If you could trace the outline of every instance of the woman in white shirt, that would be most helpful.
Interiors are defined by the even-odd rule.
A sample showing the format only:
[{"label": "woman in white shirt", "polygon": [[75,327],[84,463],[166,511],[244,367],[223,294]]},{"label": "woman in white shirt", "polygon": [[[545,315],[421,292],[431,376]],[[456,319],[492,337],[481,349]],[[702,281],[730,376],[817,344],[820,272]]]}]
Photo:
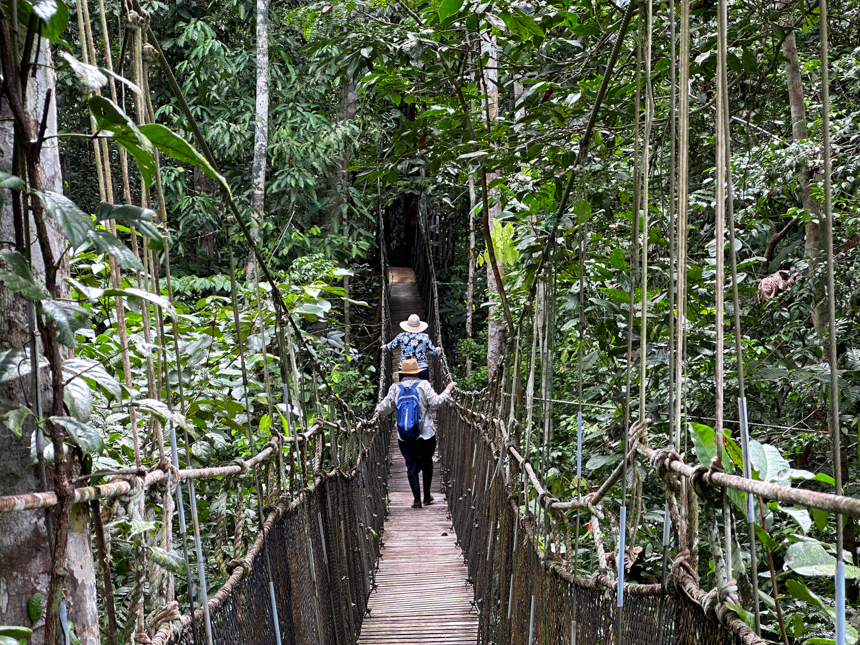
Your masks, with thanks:
[{"label": "woman in white shirt", "polygon": [[439,406],[447,400],[457,383],[451,382],[441,394],[436,394],[429,382],[418,378],[421,370],[416,359],[406,359],[401,366],[401,382],[392,384],[387,395],[377,406],[378,413],[382,416],[389,414],[396,410],[399,397],[404,387],[411,387],[417,383],[420,417],[419,425],[420,429],[419,436],[413,441],[405,441],[398,439],[399,448],[406,462],[408,479],[414,498],[413,508],[422,508],[422,500],[418,473],[423,472],[424,495],[423,504],[428,505],[433,503],[434,497],[430,494],[433,474],[433,463],[432,459],[436,446],[436,439],[432,416],[428,411]]}]

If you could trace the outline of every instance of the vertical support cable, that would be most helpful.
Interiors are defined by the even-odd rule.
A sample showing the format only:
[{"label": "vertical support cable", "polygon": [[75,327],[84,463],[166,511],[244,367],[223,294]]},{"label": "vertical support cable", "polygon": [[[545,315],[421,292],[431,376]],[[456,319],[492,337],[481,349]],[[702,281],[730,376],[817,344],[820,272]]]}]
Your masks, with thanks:
[{"label": "vertical support cable", "polygon": [[[231,303],[238,348],[239,358],[243,387],[243,396],[247,417],[246,434],[250,452],[254,454],[255,446],[253,434],[251,409],[248,391],[248,383],[247,368],[245,358],[245,342],[243,338],[240,319],[235,268],[235,260],[232,245],[228,245],[229,253],[231,289]],[[276,645],[281,645],[281,636],[270,556],[268,545],[268,540],[264,540],[263,544],[270,591],[270,597],[273,620],[273,626],[276,638]],[[257,511],[259,527],[263,531],[265,520],[262,499],[259,468],[255,466],[253,470],[253,478],[256,491]]]},{"label": "vertical support cable", "polygon": [[623,629],[624,561],[624,547],[626,540],[626,502],[627,494],[628,446],[630,429],[633,350],[633,332],[636,273],[638,261],[640,191],[640,181],[643,170],[640,166],[639,147],[642,40],[642,11],[641,6],[638,10],[638,26],[636,55],[636,75],[634,115],[634,191],[632,211],[631,267],[629,293],[629,307],[627,315],[627,351],[624,419],[622,443],[622,471],[620,511],[618,541],[618,565],[617,570],[618,582],[616,600],[617,608],[615,626],[616,639],[620,639],[620,635]]},{"label": "vertical support cable", "polygon": [[[677,237],[678,251],[676,261],[677,319],[675,343],[675,382],[676,388],[674,421],[675,425],[674,442],[678,450],[682,450],[682,423],[683,377],[686,295],[687,224],[689,129],[689,91],[690,23],[690,0],[681,0],[680,37],[679,59],[680,63],[678,90],[679,101],[678,144],[677,228]],[[686,480],[681,478],[679,550],[683,551],[686,547],[687,501],[687,489]]]},{"label": "vertical support cable", "polygon": [[[824,195],[827,269],[828,325],[829,332],[828,345],[828,357],[830,369],[831,426],[835,491],[837,495],[842,495],[840,411],[837,363],[835,282],[835,264],[833,246],[832,173],[830,131],[830,113],[827,0],[819,0],[820,17],[822,128],[824,169]],[[844,645],[846,637],[845,601],[844,529],[841,514],[837,513],[835,517],[836,531],[836,645]]]}]

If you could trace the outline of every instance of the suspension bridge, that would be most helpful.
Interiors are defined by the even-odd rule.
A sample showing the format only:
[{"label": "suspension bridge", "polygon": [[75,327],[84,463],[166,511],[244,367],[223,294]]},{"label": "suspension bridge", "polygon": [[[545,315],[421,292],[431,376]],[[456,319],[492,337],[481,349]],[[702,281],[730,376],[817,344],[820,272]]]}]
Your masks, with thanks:
[{"label": "suspension bridge", "polygon": [[[774,501],[835,514],[838,536],[843,515],[860,519],[860,501],[840,494],[781,485],[753,479],[746,456],[742,475],[725,472],[719,457],[708,466],[686,463],[676,434],[660,447],[652,447],[647,417],[631,418],[632,331],[629,335],[626,419],[619,466],[603,481],[587,483],[581,472],[582,400],[578,417],[577,494],[568,499],[553,498],[545,478],[553,415],[551,389],[535,397],[535,364],[546,374],[552,362],[550,330],[530,303],[538,288],[550,304],[554,296],[550,262],[559,216],[552,226],[523,315],[532,312],[532,332],[522,320],[508,340],[509,351],[485,392],[459,392],[438,413],[440,487],[445,499],[418,512],[410,508],[390,418],[357,419],[345,401],[330,396],[327,416],[289,423],[262,445],[248,433],[253,456],[217,466],[180,468],[174,422],[166,414],[172,446],[154,466],[119,475],[102,485],[73,485],[67,501],[46,490],[0,498],[0,512],[37,513],[66,504],[90,506],[102,576],[101,604],[108,643],[267,644],[322,645],[422,643],[717,645],[762,645],[757,592],[751,607],[742,608],[731,570],[735,523],[726,492],[743,494],[751,548],[750,581],[757,582],[753,500]],[[412,268],[387,266],[384,221],[380,216],[382,339],[391,338],[391,324],[417,312],[429,322],[428,332],[438,347],[443,345],[433,253],[428,241],[426,205],[421,204],[417,245]],[[140,546],[129,563],[134,585],[125,607],[115,607],[100,511],[107,505],[138,522],[155,506],[177,521],[178,531],[164,531],[162,551],[182,550],[182,566]],[[665,502],[661,580],[642,583],[629,576],[638,518],[627,523],[628,502],[633,516],[641,514],[641,487],[628,491],[628,474],[640,467],[663,483]],[[227,501],[213,549],[224,583],[209,597],[210,559],[204,556],[198,520],[195,481],[220,486]],[[579,162],[586,161],[589,140],[636,2],[629,4],[580,148]],[[726,160],[725,78],[719,78],[718,187],[731,186]],[[838,645],[845,643],[844,566],[840,537],[834,569]],[[703,590],[697,565],[700,526],[710,544],[717,583]],[[249,548],[241,553],[245,479],[258,515],[258,530]],[[216,165],[159,49],[155,49],[206,159]],[[444,356],[431,360],[431,378],[438,392],[452,379]],[[378,397],[383,397],[392,381],[392,355],[380,353]],[[647,171],[637,182],[636,204],[648,220]],[[258,254],[279,317],[285,313],[279,291]],[[173,576],[185,576],[188,593],[183,607],[174,597]],[[544,440],[539,439],[531,413],[540,403],[546,421]],[[647,299],[647,244],[642,247],[641,294]],[[689,39],[689,3],[682,3],[682,43]],[[573,171],[557,212],[564,215],[576,175]],[[674,397],[672,427],[681,428],[680,397]],[[633,329],[635,283],[632,279],[628,329]],[[638,253],[638,218],[633,218],[633,257]],[[677,295],[682,304],[684,271],[676,272]],[[614,486],[622,488],[621,503],[607,501]],[[293,321],[279,318],[279,333],[289,333]],[[832,248],[828,256],[832,327]],[[240,213],[225,193],[229,209],[244,227]],[[686,203],[686,185],[678,186],[678,203]],[[124,614],[124,633],[117,632],[119,610]],[[227,535],[228,515],[234,522],[234,538]],[[686,164],[682,123],[680,161]],[[522,344],[532,338],[531,362]],[[645,348],[639,382],[645,387]],[[678,349],[682,360],[683,330],[678,329]],[[521,370],[530,371],[529,383],[522,386]],[[581,233],[580,267],[587,249]],[[292,401],[285,377],[284,404]],[[639,168],[648,169],[647,147]],[[681,208],[677,229],[686,231]],[[680,88],[688,87],[682,64]],[[681,92],[681,113],[690,108]],[[717,280],[719,314],[723,288]],[[682,245],[677,266],[685,266]],[[719,252],[716,273],[724,273]],[[644,330],[647,301],[641,305]]]}]

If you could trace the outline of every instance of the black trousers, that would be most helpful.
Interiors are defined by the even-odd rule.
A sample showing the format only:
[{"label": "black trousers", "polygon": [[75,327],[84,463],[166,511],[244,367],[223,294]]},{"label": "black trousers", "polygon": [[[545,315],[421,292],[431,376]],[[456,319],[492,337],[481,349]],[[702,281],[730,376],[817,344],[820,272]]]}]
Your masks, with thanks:
[{"label": "black trousers", "polygon": [[405,442],[398,439],[399,448],[406,462],[408,476],[416,475],[421,471],[433,473],[433,463],[432,458],[435,451],[437,441],[435,435],[428,440],[420,438],[413,441]]}]

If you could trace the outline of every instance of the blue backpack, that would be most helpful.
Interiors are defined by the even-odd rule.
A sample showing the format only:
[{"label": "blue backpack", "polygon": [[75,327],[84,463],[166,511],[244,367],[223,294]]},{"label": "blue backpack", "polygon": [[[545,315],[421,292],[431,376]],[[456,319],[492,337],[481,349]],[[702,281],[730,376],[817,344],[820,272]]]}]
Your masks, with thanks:
[{"label": "blue backpack", "polygon": [[400,393],[397,403],[397,429],[399,437],[402,441],[413,441],[418,438],[420,431],[420,414],[419,397],[417,389],[420,381],[416,381],[410,386],[400,384]]}]

